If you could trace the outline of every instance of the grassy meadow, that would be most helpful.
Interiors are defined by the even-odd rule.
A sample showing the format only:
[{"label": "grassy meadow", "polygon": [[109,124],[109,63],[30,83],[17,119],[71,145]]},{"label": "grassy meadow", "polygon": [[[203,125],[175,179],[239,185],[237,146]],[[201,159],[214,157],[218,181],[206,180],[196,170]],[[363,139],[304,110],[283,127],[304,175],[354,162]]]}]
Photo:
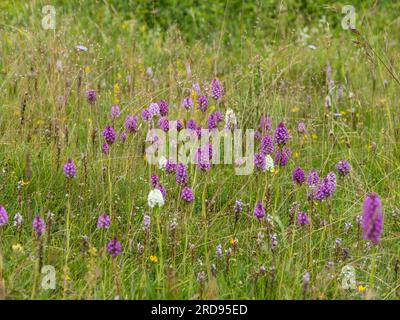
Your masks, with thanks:
[{"label": "grassy meadow", "polygon": [[[383,1],[354,1],[357,31],[341,28],[343,2],[325,1],[217,1],[209,5],[195,1],[52,1],[55,9],[55,30],[42,27],[44,1],[0,1],[0,204],[8,214],[0,219],[0,299],[398,299],[400,295],[400,115],[399,111],[400,83],[399,4]],[[235,175],[235,164],[213,164],[209,170],[201,170],[196,164],[188,164],[188,185],[194,193],[194,201],[188,202],[181,198],[182,186],[176,183],[176,176],[157,165],[150,165],[145,158],[146,138],[150,126],[157,126],[158,117],[145,122],[142,111],[163,99],[169,104],[168,120],[181,120],[185,126],[192,119],[205,129],[211,113],[220,111],[223,119],[218,128],[223,131],[226,110],[234,110],[238,128],[260,130],[260,118],[266,114],[271,121],[271,131],[262,133],[274,137],[275,128],[283,121],[289,131],[291,156],[286,165],[276,163],[272,172],[255,169],[251,175]],[[363,201],[371,191],[380,195],[383,211],[383,231],[378,244],[363,238]],[[310,188],[307,182],[294,184],[292,174],[298,166],[307,174],[315,168],[321,180],[330,172],[337,173],[336,190],[332,196],[322,201],[309,198]],[[163,206],[150,208],[151,175],[157,175],[166,192]],[[128,116],[137,116],[137,130],[127,133],[124,143],[120,138]],[[115,129],[116,138],[105,153],[103,130],[109,124]],[[208,109],[203,112],[196,107],[199,96],[192,87],[196,82],[208,100]],[[42,266],[52,266],[55,273],[55,287],[45,288],[43,280],[48,274]],[[353,268],[355,281],[350,288],[343,285],[343,270],[345,266]],[[211,98],[210,89],[212,79],[218,79],[224,91],[219,99]],[[76,164],[76,176],[68,179],[63,168],[69,158]],[[109,243],[115,236],[123,248],[115,257],[110,254]],[[345,160],[352,166],[349,174],[341,175],[336,168],[339,160]],[[98,228],[98,217],[106,212],[110,219],[109,228]],[[265,217],[257,220],[253,211],[259,201],[265,207]],[[181,104],[187,95],[193,99],[194,107],[189,111]],[[307,212],[309,224],[297,224],[299,212]],[[43,218],[45,229],[38,233],[36,216]],[[111,118],[112,105],[119,105],[120,116]],[[96,91],[96,101],[88,102],[88,90]],[[255,152],[260,148],[260,141],[255,140]],[[304,123],[306,130],[299,130],[299,123]],[[150,216],[150,225],[146,225],[145,216]],[[273,160],[279,147],[274,146]]]}]

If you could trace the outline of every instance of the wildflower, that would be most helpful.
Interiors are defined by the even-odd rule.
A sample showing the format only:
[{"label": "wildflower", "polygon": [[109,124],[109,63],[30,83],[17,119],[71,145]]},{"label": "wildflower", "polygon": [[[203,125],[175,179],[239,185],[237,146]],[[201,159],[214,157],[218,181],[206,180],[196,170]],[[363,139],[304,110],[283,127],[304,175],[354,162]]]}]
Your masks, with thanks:
[{"label": "wildflower", "polygon": [[210,130],[217,129],[218,127],[218,122],[220,121],[217,113],[211,113],[208,118],[207,123],[209,131]]},{"label": "wildflower", "polygon": [[357,215],[356,218],[356,223],[359,227],[362,223],[362,216],[361,215]]},{"label": "wildflower", "polygon": [[282,150],[278,149],[276,152],[275,160],[275,164],[276,164],[282,167],[286,166],[286,165],[288,161],[291,157],[291,150],[287,148],[282,148]]},{"label": "wildflower", "polygon": [[220,83],[217,79],[213,79],[211,83],[211,95],[213,99],[218,100],[222,97],[223,93],[222,87]]},{"label": "wildflower", "polygon": [[199,97],[198,102],[198,109],[204,112],[207,110],[208,106],[208,100],[206,96],[203,95]]},{"label": "wildflower", "polygon": [[237,121],[236,116],[233,110],[228,108],[225,114],[225,124],[224,128],[227,130],[233,130],[237,128]]},{"label": "wildflower", "polygon": [[152,118],[152,116],[151,112],[147,109],[143,109],[141,113],[141,115],[143,119],[143,120],[148,121]]},{"label": "wildflower", "polygon": [[137,245],[137,253],[140,255],[142,255],[144,251],[144,246],[139,242]]},{"label": "wildflower", "polygon": [[122,252],[122,246],[120,242],[118,241],[116,237],[113,238],[113,239],[108,242],[107,246],[107,250],[110,255],[114,258],[121,254]]},{"label": "wildflower", "polygon": [[358,292],[363,293],[366,291],[366,287],[365,287],[362,285],[358,285],[357,288]]},{"label": "wildflower", "polygon": [[297,132],[300,134],[305,134],[306,132],[306,126],[304,122],[299,122],[298,125]]},{"label": "wildflower", "polygon": [[197,276],[197,280],[199,283],[203,283],[205,280],[206,275],[204,271],[202,271],[198,273]]},{"label": "wildflower", "polygon": [[304,183],[306,179],[304,170],[300,167],[298,167],[293,171],[292,175],[292,179],[295,184],[299,184],[300,185]]},{"label": "wildflower", "polygon": [[175,127],[177,130],[178,131],[182,130],[184,127],[184,125],[181,119],[177,119],[175,125]]},{"label": "wildflower", "polygon": [[278,246],[278,240],[277,235],[278,234],[274,233],[270,236],[271,245],[271,249],[274,251]]},{"label": "wildflower", "polygon": [[163,117],[167,116],[169,109],[168,103],[164,100],[160,100],[158,103],[158,104],[160,111],[160,115]]},{"label": "wildflower", "polygon": [[325,106],[328,110],[330,108],[332,104],[331,99],[331,98],[328,94],[325,99]]},{"label": "wildflower", "polygon": [[267,135],[261,139],[260,152],[261,153],[265,155],[269,155],[273,153],[274,149],[273,141],[271,137]]},{"label": "wildflower", "polygon": [[74,178],[76,175],[77,171],[76,166],[70,157],[67,162],[65,164],[63,168],[64,173],[67,178]]},{"label": "wildflower", "polygon": [[111,108],[111,110],[110,115],[112,119],[115,119],[119,117],[120,115],[120,109],[118,105],[113,105]]},{"label": "wildflower", "polygon": [[194,198],[193,190],[190,188],[186,186],[186,188],[185,186],[181,192],[181,199],[182,199],[187,202],[193,202]]},{"label": "wildflower", "polygon": [[153,188],[156,187],[156,186],[159,182],[159,177],[157,175],[153,174],[152,174],[150,178],[150,182]]},{"label": "wildflower", "polygon": [[236,199],[234,206],[234,210],[235,214],[238,214],[242,212],[243,210],[243,204],[242,200],[238,199],[237,201]]},{"label": "wildflower", "polygon": [[3,225],[7,224],[9,217],[8,219],[8,214],[5,208],[1,205],[0,206],[0,227],[5,226]]},{"label": "wildflower", "polygon": [[151,117],[158,116],[160,116],[160,108],[158,104],[156,103],[151,103],[148,108],[148,110],[151,115]]},{"label": "wildflower", "polygon": [[120,141],[123,143],[126,141],[127,135],[125,131],[122,131],[120,134]]},{"label": "wildflower", "polygon": [[195,82],[197,83],[194,83],[192,87],[194,91],[197,95],[200,95],[201,93],[201,89],[199,83]]},{"label": "wildflower", "polygon": [[156,189],[154,189],[150,191],[148,195],[148,204],[150,208],[154,208],[156,205],[160,207],[162,207],[164,204],[164,199],[162,194],[160,190]]},{"label": "wildflower", "polygon": [[380,241],[383,228],[383,218],[381,201],[377,193],[370,193],[364,201],[363,210],[363,236],[364,240],[371,240],[374,244],[378,244]]},{"label": "wildflower", "polygon": [[127,116],[125,120],[125,130],[126,128],[127,132],[131,132],[133,133],[137,132],[138,128],[138,120],[136,116],[134,116],[130,115],[132,116]]},{"label": "wildflower", "polygon": [[319,179],[318,172],[314,169],[310,171],[308,177],[308,184],[310,187],[314,187],[318,185]]},{"label": "wildflower", "polygon": [[322,200],[331,197],[334,193],[336,189],[336,177],[335,173],[331,172],[322,180],[317,190],[315,195],[315,199],[320,200]]},{"label": "wildflower", "polygon": [[147,232],[145,233],[149,233],[151,224],[151,217],[148,215],[144,215],[143,220],[143,229]]},{"label": "wildflower", "polygon": [[188,173],[185,164],[181,163],[179,163],[176,167],[176,183],[183,186],[187,184],[189,179]]},{"label": "wildflower", "polygon": [[188,110],[192,109],[193,105],[193,102],[190,96],[188,96],[184,98],[182,105],[182,107],[186,109],[187,110]]},{"label": "wildflower", "polygon": [[109,125],[107,125],[104,129],[102,134],[106,142],[110,145],[114,143],[116,139],[116,135],[115,131],[113,127]]},{"label": "wildflower", "polygon": [[345,160],[340,160],[337,165],[337,169],[340,175],[344,176],[349,174],[351,170],[351,167],[349,163]]},{"label": "wildflower", "polygon": [[46,227],[44,220],[39,216],[36,216],[33,220],[33,224],[32,222],[33,228],[39,238],[42,236],[45,231]]},{"label": "wildflower", "polygon": [[95,90],[88,90],[86,93],[86,97],[88,102],[92,104],[96,101],[97,97],[97,94]]},{"label": "wildflower", "polygon": [[309,225],[310,223],[309,219],[306,212],[300,212],[298,213],[297,222],[295,222],[299,225],[305,226],[303,225]]},{"label": "wildflower", "polygon": [[12,250],[15,252],[20,253],[24,253],[24,250],[22,245],[18,243],[19,244],[13,244],[12,246]]},{"label": "wildflower", "polygon": [[105,213],[98,217],[97,228],[100,229],[108,229],[110,226],[110,217]]},{"label": "wildflower", "polygon": [[254,209],[254,213],[253,211],[254,217],[256,217],[260,222],[261,220],[261,219],[265,217],[265,209],[261,201],[258,201]]},{"label": "wildflower", "polygon": [[271,121],[269,117],[265,114],[266,115],[262,115],[260,119],[260,124],[259,126],[261,131],[269,132],[271,129]]},{"label": "wildflower", "polygon": [[[23,222],[23,218],[21,214],[18,212],[17,212],[14,217],[14,226],[18,228],[20,228],[21,227]],[[0,210],[1,212],[1,208]]]},{"label": "wildflower", "polygon": [[[195,155],[195,161],[198,167],[203,171],[211,169],[210,154],[209,150],[204,150],[207,148],[198,148],[198,149]],[[211,153],[212,155],[212,151],[211,149]]]},{"label": "wildflower", "polygon": [[109,153],[109,145],[107,143],[103,143],[101,149],[102,149],[102,153],[106,155]]},{"label": "wildflower", "polygon": [[150,261],[155,264],[159,261],[158,260],[157,256],[153,255],[150,256]]},{"label": "wildflower", "polygon": [[238,239],[236,238],[231,238],[230,240],[230,244],[234,246],[234,247],[238,245]]},{"label": "wildflower", "polygon": [[188,121],[187,124],[187,129],[194,130],[198,129],[197,128],[197,123],[193,120],[192,119]]},{"label": "wildflower", "polygon": [[168,159],[165,164],[165,169],[167,173],[170,173],[175,172],[177,165],[173,160],[169,159]]},{"label": "wildflower", "polygon": [[219,258],[223,257],[222,256],[222,245],[220,244],[218,244],[216,248],[216,256]]},{"label": "wildflower", "polygon": [[280,146],[286,145],[289,139],[289,133],[286,127],[283,122],[280,122],[278,126],[275,131],[274,137],[275,143],[279,145]]},{"label": "wildflower", "polygon": [[165,117],[163,117],[159,119],[157,123],[159,128],[165,132],[168,132],[169,128],[169,120]]},{"label": "wildflower", "polygon": [[263,153],[259,152],[261,153],[255,153],[254,156],[254,164],[256,168],[257,169],[263,171],[267,170],[266,169],[266,157]]}]

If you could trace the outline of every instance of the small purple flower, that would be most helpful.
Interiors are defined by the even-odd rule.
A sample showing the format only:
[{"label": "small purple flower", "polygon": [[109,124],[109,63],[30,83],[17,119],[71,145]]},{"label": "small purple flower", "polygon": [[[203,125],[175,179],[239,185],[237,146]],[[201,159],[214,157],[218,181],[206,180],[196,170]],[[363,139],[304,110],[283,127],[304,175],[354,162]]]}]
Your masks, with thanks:
[{"label": "small purple flower", "polygon": [[193,202],[194,198],[193,190],[187,186],[183,188],[181,192],[181,199],[187,202]]},{"label": "small purple flower", "polygon": [[97,228],[100,229],[108,229],[110,226],[110,216],[105,213],[98,217]]},{"label": "small purple flower", "polygon": [[163,117],[158,120],[158,127],[165,132],[168,132],[169,130],[169,120],[165,117]]},{"label": "small purple flower", "polygon": [[103,136],[106,142],[110,145],[114,143],[116,139],[116,133],[113,127],[109,125],[107,125],[103,130]]},{"label": "small purple flower", "polygon": [[88,90],[86,93],[86,97],[88,102],[92,104],[96,101],[97,97],[97,94],[95,90]]},{"label": "small purple flower", "polygon": [[118,105],[113,105],[111,108],[111,110],[110,115],[112,119],[115,119],[119,117],[120,115],[120,109]]},{"label": "small purple flower", "polygon": [[167,173],[171,173],[175,172],[177,164],[174,161],[170,159],[168,159],[165,165],[165,169]]},{"label": "small purple flower", "polygon": [[206,151],[206,148],[198,148],[198,149],[195,156],[195,161],[197,165],[199,168],[200,169],[204,171],[208,170],[211,168],[210,153],[208,147]]},{"label": "small purple flower", "polygon": [[158,104],[156,103],[151,103],[148,108],[149,113],[150,111],[151,117],[157,116],[160,116],[160,108]]},{"label": "small purple flower", "polygon": [[160,181],[159,182],[159,178],[156,174],[152,174],[150,178],[150,182],[152,187],[155,188],[156,186]]},{"label": "small purple flower", "polygon": [[109,241],[107,245],[107,249],[108,253],[112,255],[113,259],[114,258],[121,254],[122,250],[122,246],[115,236],[113,239]]},{"label": "small purple flower", "polygon": [[310,187],[314,187],[318,185],[319,180],[319,176],[317,171],[314,169],[313,169],[309,172],[308,179],[308,184]]},{"label": "small purple flower", "polygon": [[192,130],[197,130],[197,122],[196,124],[195,120],[192,120],[192,119],[188,121],[187,124],[187,129]]},{"label": "small purple flower", "polygon": [[260,152],[265,156],[269,154],[272,154],[274,150],[274,147],[272,138],[270,136],[266,135],[261,139]]},{"label": "small purple flower", "polygon": [[207,110],[208,106],[208,100],[206,96],[203,95],[199,97],[198,102],[198,109],[204,112]]},{"label": "small purple flower", "polygon": [[306,212],[299,212],[298,215],[297,219],[296,224],[304,226],[305,225],[309,225],[310,223],[309,219]]},{"label": "small purple flower", "polygon": [[143,119],[143,120],[148,121],[152,118],[152,116],[151,112],[147,109],[143,109],[141,113],[141,115]]},{"label": "small purple flower", "polygon": [[234,210],[235,214],[238,214],[242,212],[243,210],[243,204],[242,200],[238,199],[235,201]]},{"label": "small purple flower", "polygon": [[176,183],[180,185],[185,186],[188,182],[188,180],[189,178],[187,169],[184,163],[179,163],[176,167]]},{"label": "small purple flower", "polygon": [[298,123],[298,127],[297,130],[299,134],[304,134],[308,131],[306,131],[306,127],[305,123],[301,121],[301,122]]},{"label": "small purple flower", "polygon": [[193,105],[193,102],[190,96],[188,96],[184,98],[182,105],[182,107],[186,109],[187,110],[188,110],[192,109]]},{"label": "small purple flower", "polygon": [[379,244],[381,239],[381,235],[383,230],[383,218],[381,201],[377,193],[370,193],[364,201],[363,210],[363,239],[372,241],[375,244]]},{"label": "small purple flower", "polygon": [[192,87],[193,89],[197,94],[198,95],[202,94],[201,93],[201,89],[199,83],[195,82],[197,83],[194,83]]},{"label": "small purple flower", "polygon": [[257,169],[263,171],[267,170],[266,169],[266,157],[263,153],[259,152],[261,153],[255,153],[254,156],[254,164],[256,168]]},{"label": "small purple flower", "polygon": [[123,143],[126,141],[127,135],[125,131],[122,131],[120,134],[120,141]]},{"label": "small purple flower", "polygon": [[107,143],[103,143],[101,149],[102,149],[102,153],[106,155],[110,154],[109,153],[109,145]]},{"label": "small purple flower", "polygon": [[337,165],[337,169],[340,175],[345,176],[349,174],[351,170],[351,167],[349,163],[345,160],[340,160]]},{"label": "small purple flower", "polygon": [[44,234],[46,227],[45,222],[40,216],[36,216],[33,220],[33,223],[32,223],[34,231],[35,231],[38,237],[40,237]]},{"label": "small purple flower", "polygon": [[207,123],[209,131],[210,130],[217,129],[218,127],[218,121],[216,115],[213,113],[211,113],[208,118]]},{"label": "small purple flower", "polygon": [[256,131],[254,135],[254,139],[257,140],[259,140],[260,141],[262,137],[260,132],[258,131]]},{"label": "small purple flower", "polygon": [[334,193],[336,189],[336,177],[335,173],[331,172],[330,172],[321,182],[316,192],[315,197],[316,200],[322,200],[331,197]]},{"label": "small purple flower", "polygon": [[220,83],[217,79],[213,79],[211,83],[211,95],[215,100],[219,100],[222,97],[223,93],[222,87]]},{"label": "small purple flower", "polygon": [[258,201],[254,209],[254,213],[253,211],[254,217],[255,217],[261,221],[261,219],[265,217],[265,209],[261,201]]},{"label": "small purple flower", "polygon": [[0,206],[0,227],[5,226],[3,225],[7,224],[8,220],[9,219],[8,214],[5,208],[1,205]]},{"label": "small purple flower", "polygon": [[64,173],[67,178],[74,178],[76,175],[77,171],[76,166],[70,157],[67,162],[65,164],[63,168]]},{"label": "small purple flower", "polygon": [[125,120],[125,128],[128,132],[132,132],[133,133],[137,132],[138,128],[138,120],[136,116],[130,115],[132,116],[127,116]]},{"label": "small purple flower", "polygon": [[288,161],[291,157],[291,150],[287,148],[283,148],[280,150],[279,148],[276,152],[275,160],[275,164],[282,166],[280,167],[286,166],[286,165]]},{"label": "small purple flower", "polygon": [[294,183],[296,184],[300,184],[300,185],[304,183],[306,179],[305,173],[303,169],[300,167],[296,167],[298,168],[295,168],[292,174],[292,178]]},{"label": "small purple flower", "polygon": [[176,127],[177,131],[179,131],[183,129],[184,128],[184,124],[183,124],[182,120],[178,119],[177,121],[176,119]]},{"label": "small purple flower", "polygon": [[169,112],[169,108],[168,103],[164,100],[160,100],[158,103],[158,104],[160,111],[160,115],[163,117],[167,116],[168,112]]},{"label": "small purple flower", "polygon": [[274,137],[275,143],[279,145],[280,146],[286,145],[289,139],[289,134],[288,130],[282,121],[281,121],[275,131]]},{"label": "small purple flower", "polygon": [[265,114],[266,115],[262,115],[260,119],[260,124],[259,126],[261,131],[265,132],[269,132],[271,129],[271,121],[269,117]]}]

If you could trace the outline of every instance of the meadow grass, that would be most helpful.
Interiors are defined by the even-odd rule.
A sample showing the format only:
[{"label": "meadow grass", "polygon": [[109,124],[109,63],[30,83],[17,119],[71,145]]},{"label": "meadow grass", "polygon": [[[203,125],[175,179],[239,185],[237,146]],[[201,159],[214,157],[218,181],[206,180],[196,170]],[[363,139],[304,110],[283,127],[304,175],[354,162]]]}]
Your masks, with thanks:
[{"label": "meadow grass", "polygon": [[[1,112],[0,117],[0,203],[9,213],[9,222],[0,229],[0,298],[19,299],[160,299],[398,299],[400,283],[398,277],[400,263],[399,220],[399,85],[396,74],[400,50],[393,33],[399,26],[399,20],[391,20],[391,13],[372,5],[361,8],[357,28],[360,34],[338,28],[332,29],[316,15],[309,21],[288,25],[285,13],[271,19],[273,33],[267,38],[261,37],[256,27],[231,40],[225,31],[233,26],[222,16],[217,29],[201,38],[188,40],[175,24],[166,29],[152,28],[116,9],[107,1],[95,5],[56,2],[57,20],[55,31],[41,28],[41,2],[16,2],[13,6],[2,4],[9,15],[1,24],[0,71]],[[286,166],[269,173],[255,172],[245,176],[235,175],[234,165],[215,165],[206,173],[189,164],[189,185],[195,192],[195,202],[186,205],[179,197],[181,188],[175,184],[175,177],[146,161],[144,151],[148,124],[140,118],[141,111],[162,98],[170,104],[169,119],[194,120],[206,127],[209,112],[219,110],[224,114],[228,108],[235,110],[239,129],[258,129],[260,117],[267,112],[274,128],[283,120],[289,129],[292,157]],[[350,176],[338,177],[336,193],[329,201],[316,202],[311,225],[303,227],[290,222],[290,210],[294,202],[300,203],[300,211],[310,212],[306,186],[293,186],[292,170],[299,166],[307,170],[316,169],[322,177],[335,170],[337,162],[345,158],[352,166]],[[384,212],[384,231],[379,246],[365,241],[356,222],[357,215],[362,215],[362,204],[369,191],[381,196]],[[197,111],[187,112],[180,106],[195,82],[209,84],[215,77],[221,81],[224,91],[223,99],[217,103],[212,100],[206,114]],[[138,133],[129,133],[124,144],[117,139],[106,156],[101,150],[103,127],[112,123],[118,135],[124,128],[124,120],[127,115],[137,115],[140,120]],[[150,209],[147,203],[150,173],[156,173],[167,190],[164,207]],[[42,265],[53,265],[56,272],[56,289],[42,289],[38,248],[43,245]],[[343,289],[340,271],[347,265],[355,267],[357,288]],[[262,200],[273,224],[253,218],[254,205]],[[107,243],[115,235],[123,246],[122,254],[113,259],[107,252]],[[46,231],[40,241],[32,228],[32,220],[37,214],[46,220]],[[76,179],[66,179],[62,168],[69,157],[78,165]],[[111,216],[109,230],[97,229],[97,218],[105,211]],[[151,216],[151,231],[147,237],[143,229],[143,215]],[[121,107],[121,117],[110,120],[110,107],[115,104]],[[97,91],[97,101],[92,105],[85,100],[89,88]],[[334,89],[329,92],[326,74],[327,64],[331,66]],[[340,11],[325,9],[326,20],[342,18]],[[13,225],[13,217],[19,211],[25,219],[20,229]],[[244,202],[244,211],[235,216],[234,205],[237,198]],[[305,121],[307,134],[296,133],[299,121]],[[326,95],[331,95],[332,107],[325,108]],[[278,236],[276,249],[271,243],[271,234]],[[87,46],[88,52],[77,51],[75,45]],[[222,245],[222,258],[216,255],[217,244]],[[205,281],[198,281],[198,273],[205,271]],[[144,253],[138,254],[137,243],[144,245]],[[170,226],[174,218],[178,224],[174,232]],[[224,251],[230,248],[234,252],[229,259]],[[153,75],[145,72],[151,66]]]}]

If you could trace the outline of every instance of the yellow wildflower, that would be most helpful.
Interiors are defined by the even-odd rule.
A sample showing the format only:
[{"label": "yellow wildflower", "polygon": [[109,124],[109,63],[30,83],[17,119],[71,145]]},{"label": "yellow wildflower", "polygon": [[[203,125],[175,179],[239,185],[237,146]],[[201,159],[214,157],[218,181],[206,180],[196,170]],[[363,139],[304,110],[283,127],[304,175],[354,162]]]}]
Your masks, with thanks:
[{"label": "yellow wildflower", "polygon": [[96,248],[91,246],[88,251],[90,256],[94,257],[95,256],[97,255],[97,250]]},{"label": "yellow wildflower", "polygon": [[24,250],[21,244],[17,243],[19,244],[16,244],[12,245],[12,250],[15,252],[20,253],[24,253]]},{"label": "yellow wildflower", "polygon": [[158,261],[158,260],[157,256],[153,255],[150,256],[150,261],[153,263],[157,263]]},{"label": "yellow wildflower", "polygon": [[359,290],[357,291],[361,293],[365,292],[366,289],[367,288],[362,285],[358,285],[357,290]]},{"label": "yellow wildflower", "polygon": [[91,69],[90,70],[90,66],[86,66],[85,71],[86,74],[90,73]]}]

